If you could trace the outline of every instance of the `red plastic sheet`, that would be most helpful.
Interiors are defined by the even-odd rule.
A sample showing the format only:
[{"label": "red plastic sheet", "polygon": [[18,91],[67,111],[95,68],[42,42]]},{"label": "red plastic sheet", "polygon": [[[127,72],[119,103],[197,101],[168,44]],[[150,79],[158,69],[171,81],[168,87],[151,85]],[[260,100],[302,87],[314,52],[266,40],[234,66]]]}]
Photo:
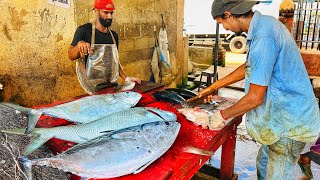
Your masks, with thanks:
[{"label": "red plastic sheet", "polygon": [[[210,157],[192,154],[183,152],[183,148],[187,146],[193,146],[201,149],[214,151],[224,144],[222,156],[222,163],[227,164],[228,165],[221,165],[221,179],[228,179],[232,177],[233,171],[235,139],[236,126],[241,122],[241,118],[232,120],[226,127],[219,131],[212,131],[195,125],[178,112],[175,105],[167,102],[156,102],[156,99],[152,96],[152,92],[142,94],[142,98],[137,106],[154,107],[173,112],[177,115],[177,121],[181,123],[181,128],[176,140],[170,149],[162,156],[143,171],[138,174],[132,174],[116,178],[112,178],[112,180],[131,179],[147,180],[154,179],[190,179],[204,164]],[[54,154],[61,153],[74,145],[74,143],[53,138],[49,141],[46,144],[53,153]],[[37,124],[38,127],[49,127],[71,125],[73,124],[63,119],[56,118],[45,116],[41,116]],[[71,175],[71,180],[80,180],[80,177],[75,175]],[[42,106],[43,107],[48,107],[63,103],[61,101],[50,105]],[[102,93],[109,93],[113,90],[107,90]]]}]

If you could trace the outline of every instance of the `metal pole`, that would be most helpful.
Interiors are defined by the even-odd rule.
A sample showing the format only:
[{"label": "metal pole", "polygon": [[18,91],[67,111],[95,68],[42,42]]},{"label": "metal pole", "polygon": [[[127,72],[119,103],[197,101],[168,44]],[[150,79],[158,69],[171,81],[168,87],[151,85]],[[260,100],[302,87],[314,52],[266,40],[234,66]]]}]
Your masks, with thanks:
[{"label": "metal pole", "polygon": [[[305,10],[303,19],[302,28],[302,34],[301,39],[302,40],[303,40],[304,32],[304,28],[305,22],[304,24],[306,17],[306,10]],[[309,1],[305,1],[305,8],[307,8],[308,2]],[[302,41],[301,42],[300,45],[300,50],[302,46]]]},{"label": "metal pole", "polygon": [[301,0],[299,0],[298,5],[298,9],[299,9],[298,12],[298,19],[297,20],[298,24],[297,22],[296,36],[296,40],[298,40],[299,30],[300,20],[301,10],[299,8],[301,8],[301,4],[300,6]]},{"label": "metal pole", "polygon": [[217,79],[217,72],[218,56],[218,45],[219,41],[218,43],[219,39],[219,23],[216,22],[216,32],[215,45],[215,49],[213,49],[214,53],[214,59],[213,63],[214,67],[214,77],[213,75],[214,79],[213,81],[214,83]]},{"label": "metal pole", "polygon": [[[309,40],[309,34],[311,26],[311,20],[312,10],[309,11],[309,16],[308,29],[307,36],[307,40]],[[305,49],[309,48],[308,47],[308,42],[306,42],[306,46]],[[313,7],[313,2],[311,2],[311,10]]]},{"label": "metal pole", "polygon": [[[318,12],[319,0],[317,0],[317,7],[314,23],[313,34],[312,41],[316,40],[315,39],[316,29],[316,27],[318,23],[317,24],[318,19],[317,16]],[[313,49],[314,45],[314,43],[312,43],[312,45],[311,49]]]}]

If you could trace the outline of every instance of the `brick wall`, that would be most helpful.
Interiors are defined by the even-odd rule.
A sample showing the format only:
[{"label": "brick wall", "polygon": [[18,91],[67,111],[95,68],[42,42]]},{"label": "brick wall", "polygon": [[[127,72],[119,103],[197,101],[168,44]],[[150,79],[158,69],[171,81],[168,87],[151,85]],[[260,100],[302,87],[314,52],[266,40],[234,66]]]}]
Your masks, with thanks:
[{"label": "brick wall", "polygon": [[303,60],[305,64],[307,71],[310,76],[320,76],[320,52],[318,51],[308,51],[300,50],[302,57]]}]

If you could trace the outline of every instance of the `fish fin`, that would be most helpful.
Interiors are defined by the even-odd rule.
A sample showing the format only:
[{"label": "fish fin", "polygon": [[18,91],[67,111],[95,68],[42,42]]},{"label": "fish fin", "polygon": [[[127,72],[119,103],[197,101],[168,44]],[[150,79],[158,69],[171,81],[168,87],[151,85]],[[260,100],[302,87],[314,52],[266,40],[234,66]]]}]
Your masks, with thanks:
[{"label": "fish fin", "polygon": [[71,148],[64,152],[62,153],[69,154],[73,154],[71,153],[77,152],[82,149],[89,146],[92,146],[92,144],[98,144],[98,142],[103,141],[110,138],[110,134],[108,133],[109,134],[104,134],[95,138],[94,138],[82,143],[80,143],[72,147]]},{"label": "fish fin", "polygon": [[15,129],[13,129],[1,130],[1,132],[12,134],[23,135],[28,135],[26,134],[25,133],[25,129],[23,129],[19,128],[21,129],[17,128]]},{"label": "fish fin", "polygon": [[11,103],[4,102],[0,104],[2,104],[8,107],[10,107],[14,109],[22,112],[27,114],[28,116],[28,126],[25,132],[27,134],[31,132],[34,128],[35,127],[37,122],[39,118],[42,114],[43,113],[39,111],[34,109],[30,108],[23,107],[19,105]]},{"label": "fish fin", "polygon": [[103,134],[106,134],[114,132],[114,130],[109,130],[107,131],[102,131],[99,133]]},{"label": "fish fin", "polygon": [[52,136],[47,136],[45,137],[38,133],[32,132],[32,136],[31,141],[25,149],[24,148],[23,156],[26,156],[30,154],[34,151],[40,147],[46,142],[50,139],[54,137]]},{"label": "fish fin", "polygon": [[2,102],[1,105],[5,105],[6,106],[22,112],[25,113],[29,114],[29,112],[33,109],[29,108],[23,107],[17,104],[6,102]]},{"label": "fish fin", "polygon": [[24,179],[31,180],[32,180],[32,162],[26,157],[23,156],[18,158],[19,165],[22,171],[23,171]]},{"label": "fish fin", "polygon": [[17,110],[27,114],[28,116],[28,126],[26,130],[25,131],[26,134],[30,133],[34,128],[35,127],[37,122],[39,118],[42,114],[43,113],[39,111],[31,108],[28,108],[17,105],[18,104],[9,103],[3,102],[5,103],[0,103],[8,107],[10,107]]},{"label": "fish fin", "polygon": [[42,114],[42,112],[38,111],[33,109],[28,115],[28,122],[27,127],[25,133],[28,134],[32,132],[32,131],[35,127],[39,119]]},{"label": "fish fin", "polygon": [[85,177],[80,177],[80,180],[89,180],[91,178]]},{"label": "fish fin", "polygon": [[152,160],[148,162],[139,168],[135,171],[134,170],[133,174],[137,174],[141,172],[150,165],[150,164],[154,162],[156,160]]},{"label": "fish fin", "polygon": [[187,146],[183,148],[183,151],[188,153],[200,155],[209,156],[213,156],[214,154],[214,152],[212,151],[205,150],[201,149],[191,146]]}]

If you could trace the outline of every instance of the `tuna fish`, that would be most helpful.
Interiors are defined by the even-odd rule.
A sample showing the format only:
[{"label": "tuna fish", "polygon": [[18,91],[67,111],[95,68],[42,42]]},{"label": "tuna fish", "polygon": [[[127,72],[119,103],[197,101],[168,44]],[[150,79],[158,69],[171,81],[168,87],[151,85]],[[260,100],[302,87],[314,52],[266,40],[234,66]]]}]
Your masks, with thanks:
[{"label": "tuna fish", "polygon": [[[77,143],[82,143],[89,140],[97,137],[109,131],[117,130],[147,123],[158,121],[176,121],[177,119],[176,115],[168,111],[164,111],[156,108],[146,108],[138,107],[115,113],[95,121],[88,123],[70,126],[62,126],[50,128],[35,128],[28,136],[32,136],[32,141],[25,149],[22,155],[26,156],[30,154],[35,150],[41,146],[47,141],[52,138],[56,138]],[[9,133],[24,135],[24,129],[11,129],[7,130],[2,130],[2,132]]]},{"label": "tuna fish", "polygon": [[70,172],[85,178],[113,178],[133,173],[135,174],[142,171],[166,152],[174,142],[178,134],[181,125],[177,122],[162,122],[164,121],[144,124],[113,132],[108,133],[84,143],[77,145],[63,153],[50,158],[45,158],[29,160],[25,157],[20,158],[19,161],[21,166],[29,180],[32,178],[31,170],[32,166],[47,166],[60,169],[66,172]]},{"label": "tuna fish", "polygon": [[185,101],[185,99],[176,93],[175,92],[162,90],[163,91],[157,91],[153,93],[153,95],[156,99],[164,101],[166,101],[176,104],[180,104]]},{"label": "tuna fish", "polygon": [[175,92],[179,95],[183,97],[185,100],[186,98],[186,100],[191,98],[197,96],[197,94],[191,91],[186,89],[174,88],[168,88],[164,90],[169,91]]},{"label": "tuna fish", "polygon": [[134,92],[120,92],[120,93],[100,95],[96,95],[84,97],[80,99],[52,107],[47,108],[35,109],[27,108],[17,105],[9,103],[1,103],[4,105],[11,107],[27,114],[28,114],[28,126],[25,133],[30,133],[36,125],[38,120],[41,115],[47,115],[62,118],[73,122],[80,123],[87,123],[101,118],[113,113],[128,109],[136,105],[141,98],[141,94]]}]

